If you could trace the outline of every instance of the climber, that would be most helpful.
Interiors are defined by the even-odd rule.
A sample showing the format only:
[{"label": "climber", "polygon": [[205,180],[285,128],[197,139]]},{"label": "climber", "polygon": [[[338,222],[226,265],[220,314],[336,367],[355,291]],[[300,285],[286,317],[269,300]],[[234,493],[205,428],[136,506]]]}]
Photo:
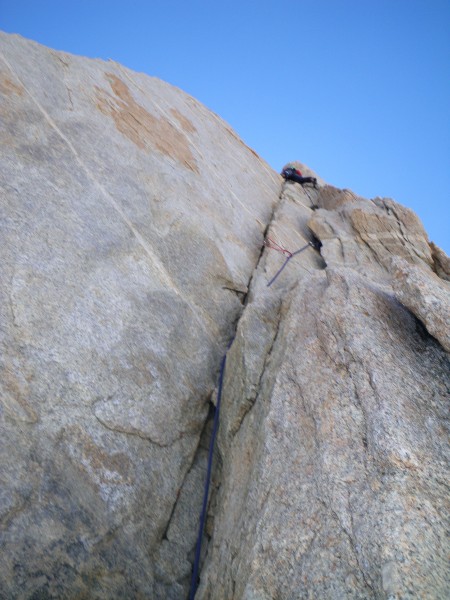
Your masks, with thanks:
[{"label": "climber", "polygon": [[301,172],[292,165],[288,165],[290,166],[284,168],[281,174],[284,179],[293,181],[301,184],[308,183],[312,183],[316,189],[317,187],[317,179],[314,177],[304,177]]}]

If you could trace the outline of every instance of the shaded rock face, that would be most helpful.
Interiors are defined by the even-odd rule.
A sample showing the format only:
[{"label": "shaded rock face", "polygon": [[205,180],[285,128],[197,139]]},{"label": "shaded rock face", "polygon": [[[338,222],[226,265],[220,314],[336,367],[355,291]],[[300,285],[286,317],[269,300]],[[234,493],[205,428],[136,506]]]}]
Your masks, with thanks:
[{"label": "shaded rock face", "polygon": [[[447,566],[448,465],[446,423],[449,386],[449,258],[429,241],[415,213],[386,198],[368,201],[319,180],[319,190],[283,182],[224,122],[182,91],[113,63],[60,54],[16,36],[0,34],[1,201],[0,524],[0,587],[4,598],[187,598],[201,500],[213,398],[220,360],[230,339],[236,336],[228,353],[214,484],[197,599],[383,598],[445,598],[450,594]],[[267,284],[285,258],[262,245],[265,231],[292,251],[320,239],[320,252],[311,247],[293,259],[269,289]],[[298,162],[304,175],[317,175]]]}]

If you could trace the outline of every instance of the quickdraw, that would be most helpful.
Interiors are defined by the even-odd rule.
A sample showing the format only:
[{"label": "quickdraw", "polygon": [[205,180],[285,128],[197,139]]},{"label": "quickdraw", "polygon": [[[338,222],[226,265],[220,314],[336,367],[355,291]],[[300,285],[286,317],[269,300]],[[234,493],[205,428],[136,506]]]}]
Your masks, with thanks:
[{"label": "quickdraw", "polygon": [[304,246],[298,250],[292,253],[281,245],[269,238],[264,239],[264,245],[268,248],[273,249],[282,253],[287,257],[285,261],[281,267],[276,273],[270,280],[267,285],[267,287],[270,287],[278,277],[287,265],[290,260],[295,256],[299,254],[305,250],[310,246],[317,249],[317,244],[313,242],[309,242]]}]

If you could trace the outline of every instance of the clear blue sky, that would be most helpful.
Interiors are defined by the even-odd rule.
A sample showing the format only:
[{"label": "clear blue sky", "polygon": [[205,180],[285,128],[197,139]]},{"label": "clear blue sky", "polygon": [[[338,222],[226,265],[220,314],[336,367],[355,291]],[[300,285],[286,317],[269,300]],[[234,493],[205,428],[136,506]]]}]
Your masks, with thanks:
[{"label": "clear blue sky", "polygon": [[135,70],[158,77],[185,90],[221,116],[277,171],[289,160],[302,160],[334,186],[350,188],[365,197],[388,196],[415,210],[424,223],[430,237],[450,255],[450,0],[225,0],[76,0],[0,0],[0,29],[22,35],[56,49],[90,57],[111,58]]}]

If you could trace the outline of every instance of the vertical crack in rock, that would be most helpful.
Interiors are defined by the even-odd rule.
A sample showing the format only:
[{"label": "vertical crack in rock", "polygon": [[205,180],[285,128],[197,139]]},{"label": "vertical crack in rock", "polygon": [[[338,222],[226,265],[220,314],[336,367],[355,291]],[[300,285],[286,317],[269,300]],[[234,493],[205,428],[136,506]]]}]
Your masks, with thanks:
[{"label": "vertical crack in rock", "polygon": [[[242,302],[244,309],[247,305],[249,298],[250,291],[253,279],[258,270],[259,266],[264,254],[266,248],[264,244],[264,240],[266,240],[267,235],[275,217],[277,209],[278,208],[283,195],[282,190],[278,196],[278,200],[274,204],[270,217],[265,227],[263,234],[263,243],[260,250],[259,254],[252,272],[248,280],[247,287],[247,293],[243,296]],[[242,312],[240,316],[241,318],[243,313]],[[237,328],[237,324],[235,330],[235,332]]]},{"label": "vertical crack in rock", "polygon": [[[209,443],[214,415],[213,406],[210,402],[210,409],[200,436],[198,445],[184,479],[179,489],[165,529],[162,534],[158,552],[155,558],[155,598],[186,598],[188,594],[193,560],[198,531],[198,519],[202,502],[203,491]],[[205,540],[205,552],[208,545]]]},{"label": "vertical crack in rock", "polygon": [[[228,354],[222,404],[221,429],[219,429],[219,446],[223,461],[227,461],[236,436],[240,432],[246,418],[251,412],[258,400],[271,359],[277,345],[281,321],[284,311],[282,306],[285,293],[275,288],[267,289],[267,274],[260,268],[263,257],[270,257],[271,266],[281,259],[277,253],[266,253],[263,247],[249,283],[245,306],[238,323],[236,338]],[[282,200],[286,200],[287,216],[293,205],[292,201],[284,196],[286,192],[282,189],[270,220],[266,228],[265,236],[273,226],[277,229],[279,222],[286,231],[284,222],[286,218],[285,210],[280,206]],[[292,267],[292,273],[286,275],[285,282],[292,285],[298,277],[299,269],[304,268],[300,259]],[[302,256],[308,265],[313,263],[316,268],[323,269],[323,264],[318,265],[315,252],[307,258]],[[298,229],[302,230],[311,210],[304,207],[308,211],[298,224]],[[264,393],[265,398],[272,393],[267,388]],[[314,241],[316,237],[309,231],[309,238]],[[273,364],[269,373],[273,380]],[[279,351],[276,350],[276,361],[279,361]],[[289,234],[299,235],[297,230]],[[239,379],[244,376],[245,383]],[[269,495],[268,490],[265,497]]]},{"label": "vertical crack in rock", "polygon": [[[227,438],[227,448],[241,428],[244,421],[254,406],[259,394],[280,330],[280,325],[282,317],[282,298],[273,290],[265,290],[266,299],[261,303],[259,295],[266,285],[266,277],[260,268],[263,259],[267,254],[263,244],[248,282],[246,295],[243,300],[243,309],[235,325],[236,336],[227,356],[227,366],[225,374],[223,391],[221,425],[219,429],[219,437]],[[264,345],[258,351],[258,369],[252,373],[253,381],[247,391],[234,389],[234,374],[239,354],[243,360],[249,357],[246,351],[242,354],[241,344],[245,344],[245,337],[248,333],[249,321],[257,328],[266,321],[268,329],[264,335]],[[275,223],[284,217],[280,213],[282,200],[286,199],[284,185],[279,194],[271,215],[265,228],[264,235],[264,240]],[[209,499],[210,506],[215,499],[219,486]],[[310,230],[308,238],[313,242],[318,240]],[[232,421],[227,413],[236,410],[236,415]],[[221,455],[226,451],[222,443]],[[253,287],[257,288],[258,292],[254,292]],[[222,462],[227,457],[222,455]],[[227,427],[223,421],[228,421]],[[211,516],[211,507],[209,514]]]},{"label": "vertical crack in rock", "polygon": [[194,452],[191,463],[187,470],[184,478],[179,488],[165,529],[161,539],[168,539],[168,531],[171,525],[174,515],[176,509],[180,499],[180,496],[186,483],[187,478],[189,477],[199,456],[206,448],[205,441],[210,430],[211,421],[213,420],[213,413],[211,400],[209,403],[209,410],[199,437],[198,445]]},{"label": "vertical crack in rock", "polygon": [[[421,511],[436,513],[433,484],[419,473],[417,454],[440,471],[443,428],[435,444],[434,409],[426,399],[431,390],[443,402],[442,370],[437,361],[430,377],[421,366],[425,344],[437,356],[440,350],[430,337],[417,339],[415,320],[396,302],[392,288],[392,269],[389,258],[394,252],[414,254],[405,244],[379,242],[379,256],[370,242],[370,227],[361,239],[341,212],[335,235],[343,250],[340,264],[299,278],[299,269],[286,270],[286,278],[268,294],[262,267],[254,275],[228,364],[220,439],[223,466],[213,537],[201,576],[198,599],[253,597],[267,600],[274,597],[377,597],[388,592],[391,598],[411,593],[405,590],[433,590],[430,597],[440,599],[447,584],[438,572],[443,565],[444,549],[434,540],[443,536],[442,516],[437,516],[426,542],[416,537],[430,517],[410,508],[420,502]],[[318,504],[322,504],[338,531],[325,517],[317,526]],[[421,545],[426,568],[414,559],[416,544]],[[283,216],[279,206],[270,226],[275,230]],[[327,244],[326,231],[312,229],[317,236]],[[269,261],[274,257],[266,252],[265,270]],[[354,261],[354,251],[362,254]],[[383,267],[381,274],[374,263]]]},{"label": "vertical crack in rock", "polygon": [[[210,410],[204,424],[197,449],[173,507],[165,530],[162,539],[161,550],[156,573],[157,586],[158,590],[157,597],[173,597],[169,594],[182,593],[183,597],[187,597],[188,588],[190,580],[184,570],[174,584],[169,590],[169,577],[165,573],[173,568],[167,560],[171,554],[167,549],[167,544],[178,544],[178,554],[181,550],[182,544],[171,539],[172,530],[181,529],[178,523],[181,519],[179,513],[183,510],[178,508],[181,504],[189,502],[190,508],[190,515],[197,515],[190,522],[191,529],[184,530],[184,538],[190,539],[198,533],[198,519],[202,502],[202,495],[205,485],[206,463],[212,428],[214,413]],[[212,477],[214,482],[209,495],[207,512],[208,520],[203,534],[202,555],[201,566],[208,547],[208,536],[214,520],[214,512],[213,507],[218,487],[220,486],[220,476],[217,472],[219,459],[217,451],[215,449],[214,467]],[[247,291],[241,300],[242,308],[232,328],[234,340],[242,318],[245,314],[253,279],[262,259],[265,249],[263,244],[247,283]],[[188,548],[183,538],[185,560],[186,558],[189,562],[191,570],[193,565],[195,545],[197,538]],[[193,470],[201,471],[202,476],[199,481],[197,472],[197,486],[186,499],[185,488],[192,487],[191,481],[196,475]],[[272,223],[281,197],[280,193],[264,231],[264,240]],[[275,339],[273,339],[265,359],[267,361],[273,346]],[[257,388],[259,387],[264,372],[265,366],[261,372]],[[224,286],[223,288],[237,293],[239,291]],[[245,412],[250,410],[256,397]],[[275,338],[278,333],[278,317]]]},{"label": "vertical crack in rock", "polygon": [[277,317],[275,327],[275,331],[269,347],[265,352],[263,358],[263,362],[259,377],[255,387],[254,392],[251,396],[247,397],[242,412],[237,421],[229,431],[229,435],[233,438],[239,431],[245,419],[254,406],[258,398],[262,383],[266,370],[268,364],[279,333],[281,318],[281,308],[277,312]]}]

